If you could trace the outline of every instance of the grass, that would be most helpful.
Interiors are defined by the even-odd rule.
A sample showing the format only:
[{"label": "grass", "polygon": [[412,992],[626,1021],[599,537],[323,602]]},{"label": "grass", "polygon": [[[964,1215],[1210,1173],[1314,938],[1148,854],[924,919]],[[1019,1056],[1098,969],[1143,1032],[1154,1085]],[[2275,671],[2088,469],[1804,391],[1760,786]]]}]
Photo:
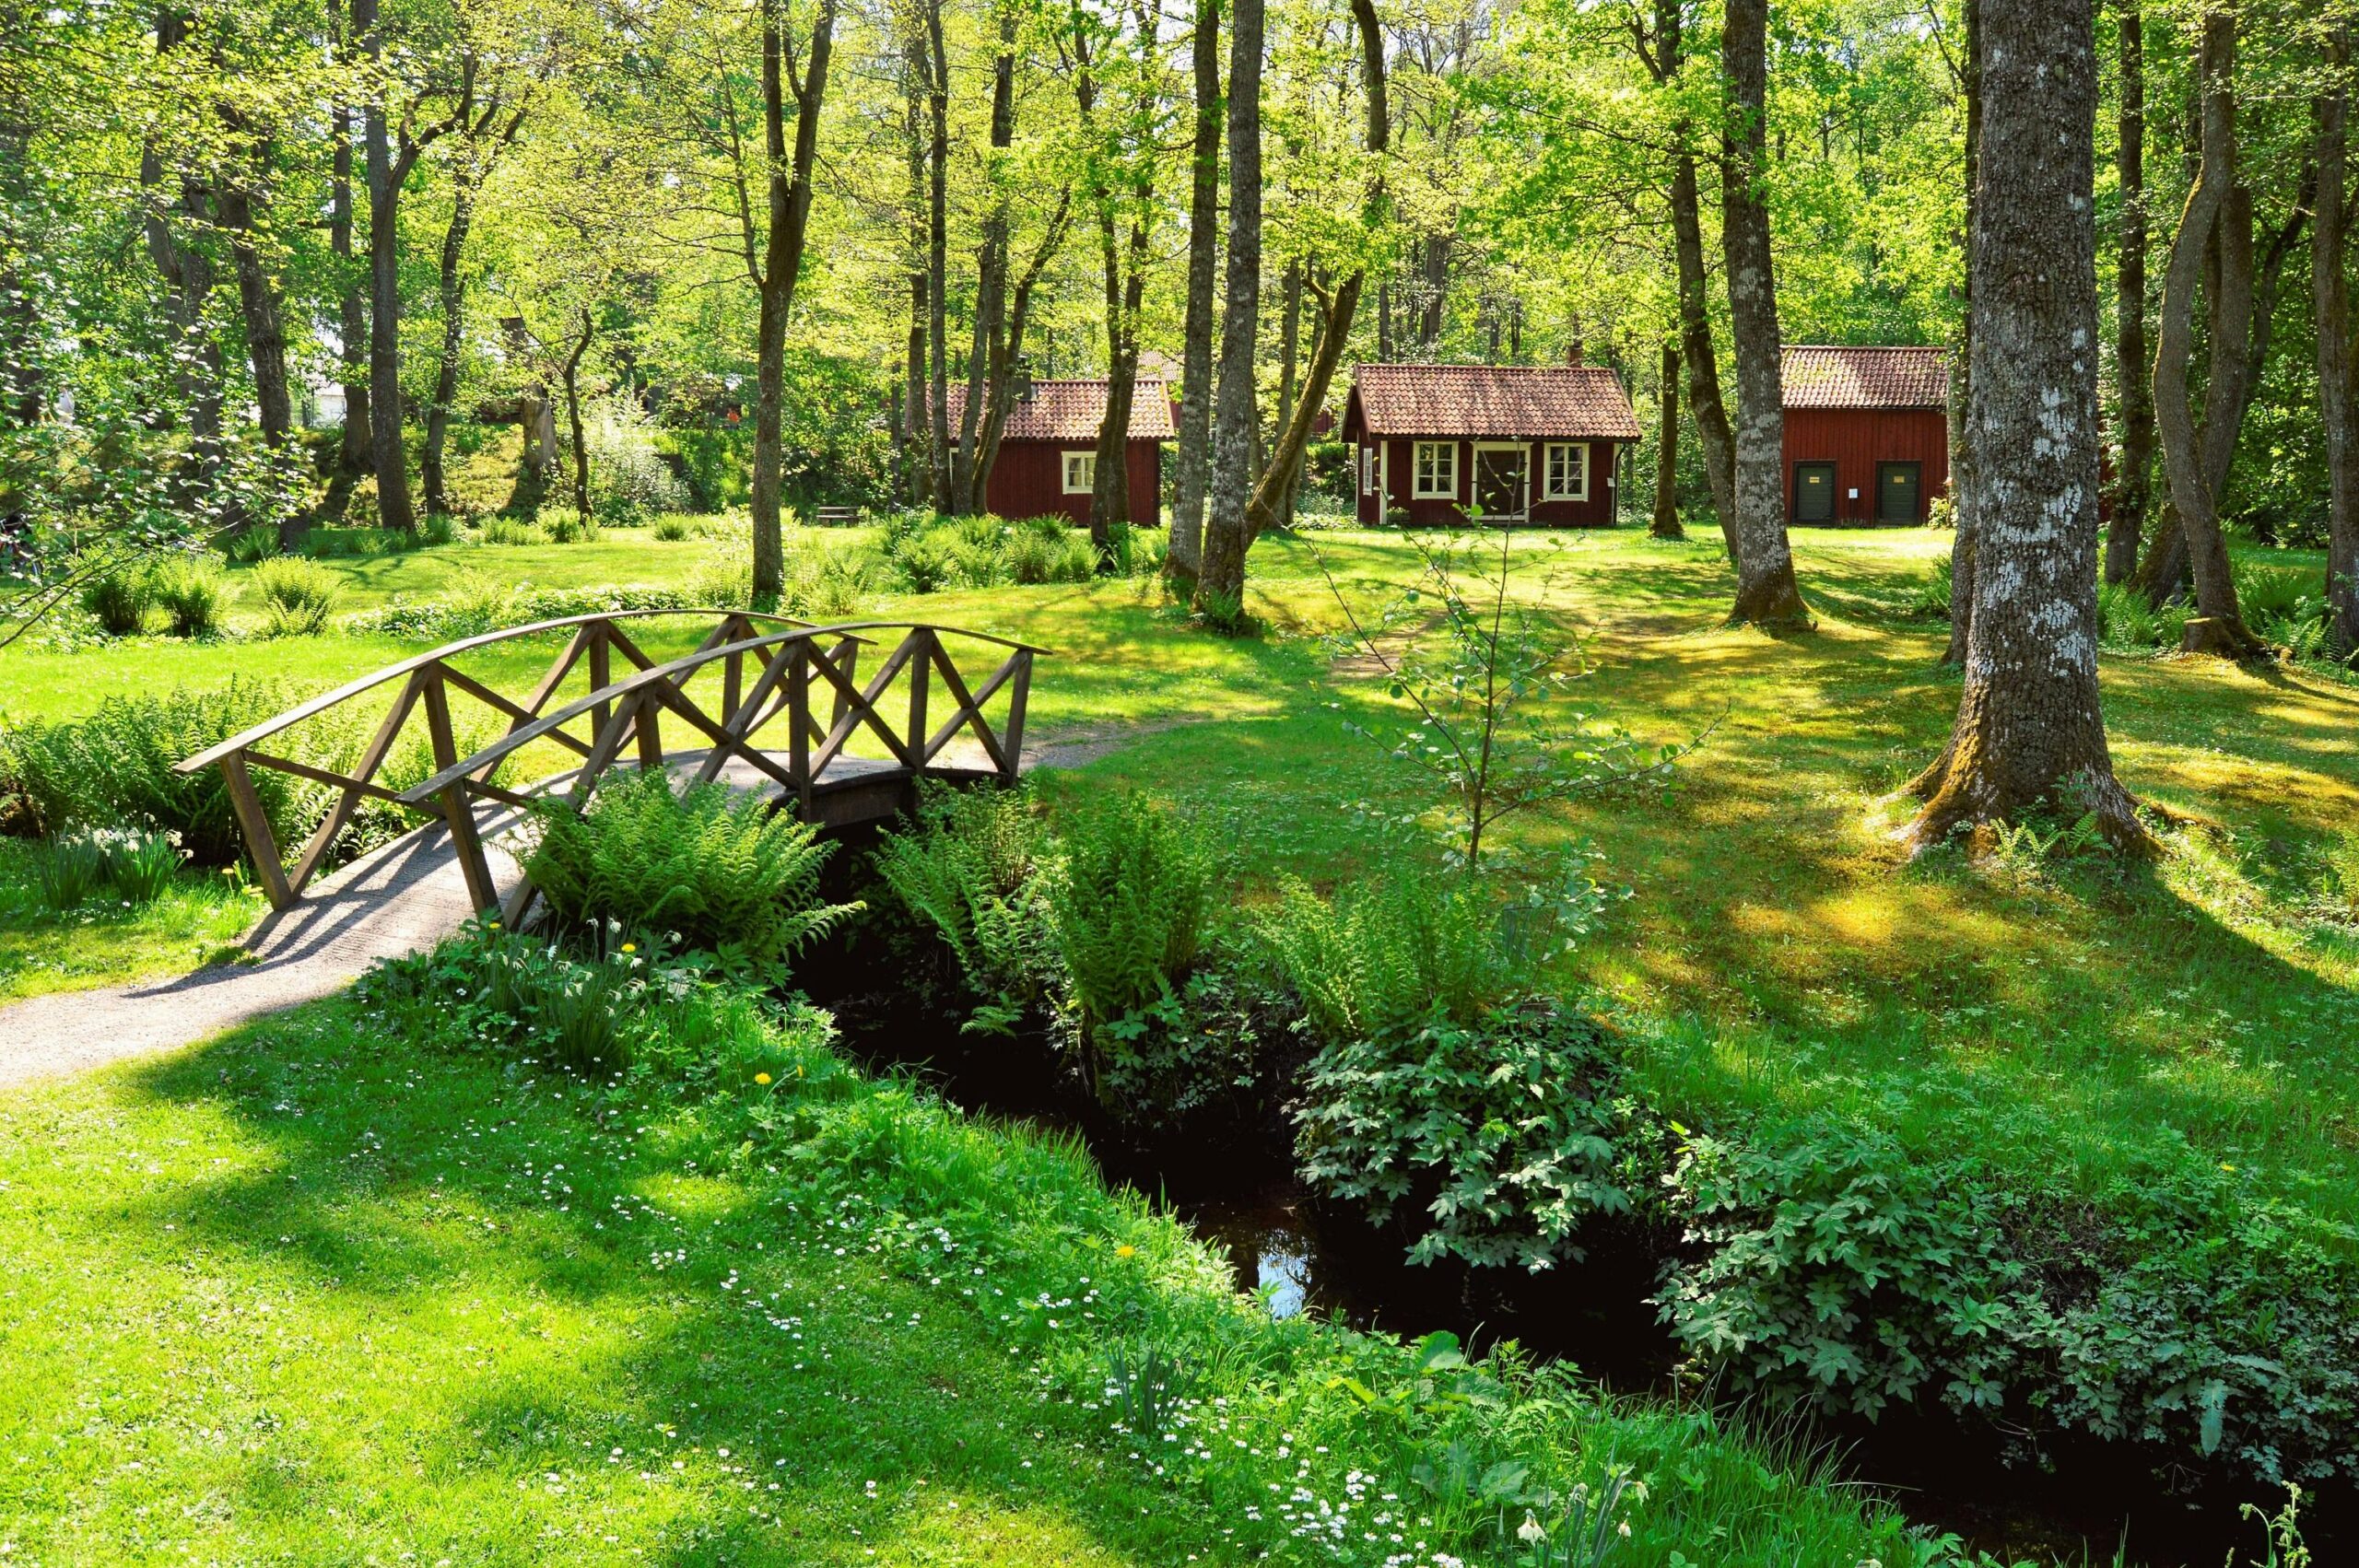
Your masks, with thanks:
[{"label": "grass", "polygon": [[262,907],[254,898],[223,877],[182,872],[162,896],[142,906],[127,905],[100,894],[63,914],[46,907],[33,881],[32,860],[39,848],[26,841],[0,838],[0,1003],[53,991],[73,990],[178,974],[233,954]]},{"label": "grass", "polygon": [[[1272,1474],[1343,1503],[1346,1470],[1391,1469],[1426,1418],[1370,1412],[1334,1381],[1406,1376],[1408,1353],[1385,1342],[1261,1314],[1183,1228],[1107,1189],[1071,1145],[971,1122],[898,1085],[860,1079],[808,1034],[773,1037],[779,1090],[745,1083],[686,1104],[639,1074],[605,1086],[410,1036],[346,999],[236,1032],[181,1056],[0,1097],[1,1343],[40,1375],[0,1385],[0,1531],[16,1563],[267,1561],[275,1562],[1113,1564],[1375,1560],[1409,1543],[1309,1553],[1288,1534]],[[1630,1514],[1632,1562],[1773,1563],[1916,1560],[1891,1514],[1811,1478],[1808,1458],[1731,1437],[1703,1414],[1560,1394],[1520,1398],[1515,1429],[1542,1437],[1553,1473],[1628,1464],[1652,1483]],[[1139,1434],[1110,1429],[1104,1381],[1149,1348],[1204,1405],[1172,1407]]]},{"label": "grass", "polygon": [[[2102,674],[2115,760],[2128,787],[2189,821],[2158,865],[2044,864],[2001,874],[1939,854],[1910,867],[1892,841],[1890,795],[1935,753],[1956,707],[1957,677],[1938,664],[1944,629],[1907,613],[1947,536],[1928,531],[1808,531],[1795,536],[1800,574],[1822,620],[1814,636],[1779,640],[1721,626],[1730,577],[1714,542],[1664,543],[1626,532],[1532,540],[1519,583],[1582,638],[1598,666],[1582,699],[1648,741],[1682,740],[1719,720],[1670,801],[1602,801],[1523,825],[1529,845],[1592,839],[1608,879],[1636,890],[1563,979],[1599,989],[1641,1043],[1642,1068],[1665,1104],[1753,1116],[1831,1108],[1930,1143],[1965,1140],[2095,1181],[2127,1150],[2169,1128],[2338,1216],[2359,1220],[2359,1106],[2349,1085],[2346,1044],[2359,1017],[2359,932],[2317,914],[2307,894],[2330,841],[2359,807],[2359,690],[2296,667],[2242,670],[2208,661],[2107,655]],[[1272,628],[1262,638],[1226,640],[1189,631],[1147,584],[1115,582],[881,599],[875,610],[1032,638],[1056,649],[1036,680],[1031,733],[1127,741],[1080,779],[1051,779],[1051,791],[1133,781],[1196,810],[1223,850],[1262,885],[1278,870],[1332,880],[1393,852],[1350,808],[1399,816],[1429,803],[1410,778],[1343,728],[1397,717],[1375,684],[1333,667],[1320,636],[1336,621],[1313,546],[1363,606],[1379,603],[1413,566],[1397,539],[1341,532],[1257,544],[1252,607]],[[387,639],[327,638],[290,642],[0,652],[10,717],[79,712],[111,685],[206,681],[264,666],[324,684],[410,650]],[[455,548],[370,561],[384,591],[413,591]],[[511,647],[484,663],[514,690],[552,651]],[[628,541],[643,556],[681,548]]]}]

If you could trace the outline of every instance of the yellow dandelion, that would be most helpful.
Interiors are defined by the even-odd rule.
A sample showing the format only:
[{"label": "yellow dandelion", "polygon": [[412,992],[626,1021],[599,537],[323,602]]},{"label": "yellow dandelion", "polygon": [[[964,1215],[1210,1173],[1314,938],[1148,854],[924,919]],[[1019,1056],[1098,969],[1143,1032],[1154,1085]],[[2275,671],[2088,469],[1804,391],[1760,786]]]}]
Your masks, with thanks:
[{"label": "yellow dandelion", "polygon": [[1115,1255],[1121,1258],[1129,1258],[1136,1256],[1136,1250],[1133,1246],[1127,1244],[1121,1244],[1115,1250]]},{"label": "yellow dandelion", "polygon": [[757,1085],[769,1085],[772,1081],[771,1075],[766,1071],[757,1072],[754,1080]]},{"label": "yellow dandelion", "polygon": [[634,954],[637,951],[636,943],[631,942],[625,942],[621,947],[620,952],[625,954]]}]

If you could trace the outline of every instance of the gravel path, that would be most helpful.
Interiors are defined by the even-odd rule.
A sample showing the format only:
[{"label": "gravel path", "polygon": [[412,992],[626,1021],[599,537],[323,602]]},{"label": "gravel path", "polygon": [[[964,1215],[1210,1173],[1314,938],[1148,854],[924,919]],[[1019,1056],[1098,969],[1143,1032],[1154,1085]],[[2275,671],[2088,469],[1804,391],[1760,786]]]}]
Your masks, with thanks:
[{"label": "gravel path", "polygon": [[[444,828],[439,823],[398,840],[317,883],[294,907],[265,916],[245,941],[248,958],[213,965],[183,977],[36,997],[0,1008],[0,1089],[192,1044],[259,1016],[333,994],[381,959],[422,950],[460,928],[472,909]],[[1179,719],[1049,736],[1026,748],[1025,767],[1077,768],[1143,737],[1197,720]],[[487,842],[514,820],[508,808],[488,804],[479,810],[479,831]],[[511,858],[490,847],[495,878],[504,895],[520,872]]]},{"label": "gravel path", "polygon": [[[266,915],[246,940],[247,959],[213,965],[181,977],[41,996],[0,1008],[0,1088],[190,1044],[261,1015],[334,993],[381,958],[420,950],[459,928],[472,910],[456,860],[448,849],[447,829],[438,824],[397,840],[319,882],[296,907]],[[519,872],[513,860],[493,848],[494,876],[505,891]],[[508,825],[511,813],[503,807],[487,809],[480,825],[487,837]]]}]

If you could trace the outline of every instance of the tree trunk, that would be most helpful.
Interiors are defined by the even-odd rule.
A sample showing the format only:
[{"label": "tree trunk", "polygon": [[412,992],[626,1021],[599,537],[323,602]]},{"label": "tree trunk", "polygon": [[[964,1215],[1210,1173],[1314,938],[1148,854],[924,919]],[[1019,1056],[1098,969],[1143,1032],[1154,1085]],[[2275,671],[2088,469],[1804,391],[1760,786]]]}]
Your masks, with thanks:
[{"label": "tree trunk", "polygon": [[[417,522],[409,490],[404,438],[400,365],[399,203],[413,158],[397,155],[381,91],[363,106],[363,129],[367,183],[370,199],[370,401],[372,466],[376,475],[379,525],[404,533],[415,533]],[[377,25],[377,0],[353,0],[353,23],[373,68],[381,66],[384,41]]]},{"label": "tree trunk", "polygon": [[[1109,348],[1109,396],[1096,448],[1090,529],[1102,570],[1111,567],[1113,528],[1131,521],[1127,462],[1131,416],[1140,350],[1140,319],[1149,248],[1154,166],[1151,158],[1134,148],[1135,172],[1131,190],[1131,223],[1126,253],[1117,244],[1117,207],[1112,190],[1101,182],[1096,193],[1102,245]],[[1156,12],[1144,3],[1135,7],[1136,44],[1151,54],[1156,45]],[[1081,53],[1081,111],[1085,135],[1090,131],[1093,91],[1086,46]],[[1154,107],[1152,99],[1136,105],[1136,123],[1147,123]]]},{"label": "tree trunk", "polygon": [[368,381],[369,328],[362,270],[356,262],[354,238],[352,110],[340,103],[334,107],[330,197],[330,246],[336,263],[340,363],[345,406],[339,451],[339,472],[347,480],[367,473],[373,467]]},{"label": "tree trunk", "polygon": [[[2233,451],[2250,331],[2252,268],[2249,196],[2236,183],[2234,81],[2236,21],[2226,11],[2212,11],[2205,16],[2198,68],[2202,86],[2202,158],[2172,247],[2164,287],[2154,392],[2165,474],[2193,578],[2198,615],[2188,628],[2189,649],[2247,657],[2263,650],[2241,619],[2207,460]],[[2206,392],[2206,429],[2198,433],[2190,406],[2189,370],[2193,353],[2193,299],[2204,265],[2206,243],[2217,232],[2220,261],[2212,313],[2214,328]]]},{"label": "tree trunk", "polygon": [[2329,545],[2325,589],[2328,645],[2336,657],[2347,660],[2359,653],[2359,384],[2355,384],[2347,266],[2351,215],[2348,204],[2350,72],[2353,53],[2351,24],[2342,21],[2332,29],[2330,48],[2330,84],[2317,102],[2316,193],[2312,249],[2313,288],[2320,407],[2329,485]]},{"label": "tree trunk", "polygon": [[[255,389],[258,425],[266,444],[274,450],[284,446],[292,433],[293,422],[281,306],[276,287],[263,259],[258,240],[259,214],[267,198],[267,181],[272,155],[269,140],[262,137],[250,149],[247,169],[218,180],[214,201],[224,228],[229,231],[239,286],[243,327]],[[281,523],[281,544],[290,544],[299,523],[291,512]],[[234,135],[249,132],[241,115],[224,115]]]},{"label": "tree trunk", "polygon": [[910,297],[904,384],[910,465],[904,475],[907,505],[914,509],[929,504],[933,462],[928,395],[929,287],[926,262],[927,239],[924,98],[924,48],[921,31],[912,29],[904,41],[902,75],[904,131],[907,158],[907,278]]},{"label": "tree trunk", "polygon": [[1671,204],[1677,263],[1682,349],[1686,368],[1689,401],[1712,501],[1731,564],[1740,560],[1734,493],[1734,439],[1722,397],[1708,310],[1696,168],[1692,155],[1680,153],[1673,174]]},{"label": "tree trunk", "polygon": [[580,367],[594,336],[594,322],[591,310],[584,306],[579,312],[579,334],[563,365],[562,380],[566,396],[572,463],[573,501],[578,517],[586,525],[593,517],[590,496],[590,474],[579,386]]},{"label": "tree trunk", "polygon": [[1218,626],[1242,624],[1246,553],[1250,542],[1246,515],[1253,482],[1257,421],[1254,377],[1258,333],[1262,212],[1261,123],[1263,0],[1233,0],[1226,123],[1229,168],[1229,218],[1208,518],[1193,598],[1194,611]]},{"label": "tree trunk", "polygon": [[[978,461],[992,374],[1003,357],[1006,283],[1010,264],[1009,201],[1004,186],[998,186],[983,228],[966,394],[953,467],[953,489],[960,515],[980,514],[987,509]],[[1011,7],[1002,9],[998,47],[994,53],[990,134],[994,181],[1004,180],[1003,155],[1012,146],[1015,124],[1014,81],[1016,14]]]},{"label": "tree trunk", "polygon": [[1676,474],[1679,427],[1679,393],[1680,355],[1676,345],[1667,342],[1662,345],[1660,382],[1659,443],[1654,503],[1649,532],[1657,538],[1680,539],[1685,538],[1678,507]]},{"label": "tree trunk", "polygon": [[[1260,532],[1277,525],[1297,483],[1311,428],[1327,398],[1332,379],[1349,338],[1367,276],[1364,267],[1350,274],[1322,303],[1318,336],[1298,401],[1277,440],[1246,508],[1244,538],[1237,554],[1238,587],[1241,597],[1244,550]],[[1372,232],[1386,219],[1390,198],[1382,171],[1391,139],[1384,39],[1372,0],[1353,0],[1351,6],[1360,42],[1366,97],[1365,146],[1378,173],[1363,201],[1362,226]]]},{"label": "tree trunk", "polygon": [[1166,568],[1175,583],[1191,586],[1200,568],[1206,483],[1209,474],[1215,294],[1218,252],[1220,136],[1219,0],[1197,0],[1192,53],[1195,117],[1191,161],[1189,255],[1184,323],[1180,407],[1176,456],[1175,497]]},{"label": "tree trunk", "polygon": [[[836,0],[821,0],[814,17],[805,67],[798,76],[787,57],[783,0],[761,0],[762,82],[767,163],[767,228],[763,256],[755,279],[758,292],[757,427],[752,481],[752,591],[758,599],[772,600],[784,587],[781,504],[785,332],[805,247],[819,129],[831,54]],[[793,147],[790,163],[785,135],[785,99],[790,90],[795,104]]]},{"label": "tree trunk", "polygon": [[2134,576],[2152,504],[2155,435],[2146,313],[2148,218],[2144,168],[2145,113],[2142,22],[2139,0],[2122,0],[2118,19],[2119,94],[2117,159],[2120,201],[2117,304],[2116,376],[2119,401],[2120,457],[2104,555],[2104,581],[2117,585]]},{"label": "tree trunk", "polygon": [[1919,851],[1945,839],[1954,828],[2007,822],[2043,805],[2090,813],[2116,844],[2143,844],[2131,802],[2113,777],[2100,708],[2095,640],[2098,438],[2095,348],[2098,327],[2092,201],[2096,84],[2092,0],[1983,0],[1986,34],[1981,159],[1989,188],[2009,197],[1978,205],[1972,287],[1971,440],[1978,451],[2009,453],[2009,462],[1973,470],[1981,562],[1959,711],[1945,752],[1914,786],[1926,803],[1907,835]]},{"label": "tree trunk", "polygon": [[1964,160],[1966,229],[1963,242],[1965,278],[1961,333],[1950,387],[1949,462],[1953,518],[1951,616],[1953,632],[1942,662],[1962,667],[1969,645],[1977,565],[1978,519],[1973,510],[1972,475],[1975,452],[1971,423],[1964,416],[1971,400],[1975,222],[1979,192],[1979,158],[1982,116],[1982,34],[1980,0],[1964,0],[1965,48],[1961,82],[1966,106]]},{"label": "tree trunk", "polygon": [[1783,474],[1780,343],[1767,208],[1762,183],[1766,177],[1766,0],[1730,0],[1723,29],[1723,67],[1728,85],[1722,236],[1737,370],[1738,409],[1735,429],[1734,492],[1739,582],[1731,620],[1771,626],[1804,626],[1809,617],[1796,581],[1787,536]]},{"label": "tree trunk", "polygon": [[421,482],[428,514],[446,515],[452,511],[443,461],[451,411],[457,393],[464,342],[464,282],[461,264],[472,216],[475,185],[466,170],[458,170],[453,179],[452,213],[443,239],[440,258],[439,294],[443,329],[433,396],[428,410],[426,437],[421,457]]},{"label": "tree trunk", "polygon": [[[1291,423],[1297,402],[1297,381],[1300,351],[1303,283],[1303,270],[1300,259],[1290,259],[1281,279],[1280,376],[1277,396],[1276,427],[1280,433]],[[1292,528],[1294,488],[1290,486],[1277,512],[1276,526]]]},{"label": "tree trunk", "polygon": [[989,385],[989,404],[979,430],[974,487],[979,510],[999,452],[1003,433],[1013,399],[1030,315],[1032,298],[1041,273],[1062,247],[1068,226],[1071,193],[1069,188],[1061,193],[1041,241],[1013,290],[1003,342],[998,346]]},{"label": "tree trunk", "polygon": [[947,189],[949,70],[944,39],[941,0],[925,0],[929,131],[928,162],[929,228],[927,263],[929,284],[930,400],[932,506],[939,512],[953,510],[953,459],[947,400],[949,369],[947,300]]}]

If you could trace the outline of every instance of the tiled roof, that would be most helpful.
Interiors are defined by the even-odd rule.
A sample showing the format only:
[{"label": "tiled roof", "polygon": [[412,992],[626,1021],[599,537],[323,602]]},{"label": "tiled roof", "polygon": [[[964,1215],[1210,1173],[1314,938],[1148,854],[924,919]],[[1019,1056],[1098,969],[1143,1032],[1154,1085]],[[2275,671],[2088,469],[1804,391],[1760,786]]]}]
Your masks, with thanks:
[{"label": "tiled roof", "polygon": [[[1095,441],[1105,418],[1109,384],[1104,379],[1086,380],[1037,380],[1030,399],[1012,404],[1003,435],[1003,440]],[[1129,435],[1132,439],[1165,440],[1176,438],[1168,383],[1142,377],[1134,382]],[[962,382],[948,387],[947,408],[954,438],[963,419],[967,390]]]},{"label": "tiled roof", "polygon": [[1432,364],[1363,364],[1356,369],[1352,396],[1360,424],[1376,435],[1638,439],[1641,432],[1616,372],[1605,367],[1521,367]]},{"label": "tiled roof", "polygon": [[1940,347],[1790,345],[1784,349],[1782,362],[1783,407],[1790,408],[1864,409],[1914,409],[1944,407],[1948,397],[1948,351]]}]

